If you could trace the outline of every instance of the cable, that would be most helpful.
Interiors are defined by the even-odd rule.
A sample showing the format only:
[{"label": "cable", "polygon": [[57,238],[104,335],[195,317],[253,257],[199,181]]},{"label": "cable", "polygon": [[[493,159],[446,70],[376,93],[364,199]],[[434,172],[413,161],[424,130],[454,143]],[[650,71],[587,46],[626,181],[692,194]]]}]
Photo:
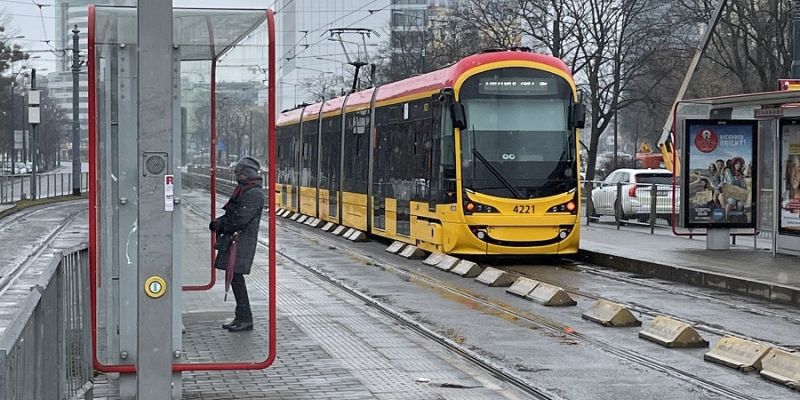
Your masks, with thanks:
[{"label": "cable", "polygon": [[[352,12],[335,19],[326,24],[319,27],[305,32],[304,36],[299,40],[288,50],[281,56],[279,60],[283,63],[284,58],[290,60],[296,57],[300,53],[295,53],[292,58],[287,57],[292,50],[304,39],[307,37],[308,33],[320,31],[324,28],[329,26],[343,19],[348,17],[357,11],[361,11],[365,8],[379,0],[372,0]],[[360,22],[378,11],[369,10],[369,14],[365,17],[355,22]],[[379,10],[380,11],[391,5],[391,2]],[[304,49],[300,52],[307,50],[311,45],[306,45]]]}]

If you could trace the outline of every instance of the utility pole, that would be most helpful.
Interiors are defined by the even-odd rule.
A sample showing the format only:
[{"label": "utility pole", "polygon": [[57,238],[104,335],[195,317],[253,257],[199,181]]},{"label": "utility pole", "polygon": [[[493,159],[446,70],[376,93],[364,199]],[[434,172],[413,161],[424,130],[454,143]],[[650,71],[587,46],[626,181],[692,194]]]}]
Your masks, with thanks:
[{"label": "utility pole", "polygon": [[30,185],[31,189],[31,196],[32,200],[37,200],[37,172],[38,168],[37,164],[38,160],[38,125],[40,122],[40,110],[39,106],[40,102],[40,92],[36,90],[36,70],[34,67],[31,71],[31,89],[29,92],[29,109],[28,107],[29,115],[28,119],[32,127],[32,144],[31,142],[32,152],[31,156],[32,164],[31,181]]},{"label": "utility pole", "polygon": [[72,56],[73,98],[72,145],[72,192],[73,196],[80,196],[81,180],[80,134],[79,107],[79,82],[81,69],[79,51],[79,31],[76,24],[72,30],[73,36]]}]

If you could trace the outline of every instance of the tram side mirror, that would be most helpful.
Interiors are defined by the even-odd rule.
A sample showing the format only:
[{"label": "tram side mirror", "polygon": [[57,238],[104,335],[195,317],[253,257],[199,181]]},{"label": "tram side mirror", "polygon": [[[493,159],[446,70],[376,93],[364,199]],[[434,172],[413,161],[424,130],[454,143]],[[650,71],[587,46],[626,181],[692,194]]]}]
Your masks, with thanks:
[{"label": "tram side mirror", "polygon": [[578,129],[582,129],[585,127],[586,109],[585,105],[581,103],[577,103],[573,108],[573,116],[572,116],[574,127]]},{"label": "tram side mirror", "polygon": [[450,108],[451,118],[453,123],[453,127],[459,129],[466,129],[467,125],[466,117],[464,107],[460,102],[454,102],[450,104]]}]

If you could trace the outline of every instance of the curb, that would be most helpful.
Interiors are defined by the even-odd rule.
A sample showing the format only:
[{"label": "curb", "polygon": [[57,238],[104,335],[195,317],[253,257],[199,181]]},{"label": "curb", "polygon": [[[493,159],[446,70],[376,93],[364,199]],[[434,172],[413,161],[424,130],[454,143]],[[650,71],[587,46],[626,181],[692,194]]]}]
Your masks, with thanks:
[{"label": "curb", "polygon": [[722,290],[777,303],[800,306],[800,288],[744,279],[742,278],[721,273],[705,271],[663,263],[635,259],[593,251],[581,249],[577,255],[578,259],[596,264],[610,269],[619,270],[695,286]]}]

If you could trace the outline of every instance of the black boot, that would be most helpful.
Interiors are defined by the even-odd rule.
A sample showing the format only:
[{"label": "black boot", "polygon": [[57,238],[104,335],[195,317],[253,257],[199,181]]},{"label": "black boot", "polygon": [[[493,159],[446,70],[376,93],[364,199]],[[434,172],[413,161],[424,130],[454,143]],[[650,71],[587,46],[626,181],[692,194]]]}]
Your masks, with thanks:
[{"label": "black boot", "polygon": [[239,324],[241,322],[236,318],[231,321],[222,325],[223,330],[224,329],[228,329],[232,326]]},{"label": "black boot", "polygon": [[223,330],[224,329],[228,329],[232,326],[237,325],[237,324],[245,319],[244,309],[243,306],[237,304],[235,308],[235,316],[233,320],[229,322],[222,325]]},{"label": "black boot", "polygon": [[237,315],[237,323],[232,325],[227,328],[230,332],[237,332],[248,331],[253,330],[253,321],[252,314],[250,309],[249,302],[244,304],[236,307]]},{"label": "black boot", "polygon": [[248,322],[236,321],[237,323],[233,325],[232,325],[227,328],[229,332],[235,332],[252,331],[254,327],[254,326],[253,322]]}]

